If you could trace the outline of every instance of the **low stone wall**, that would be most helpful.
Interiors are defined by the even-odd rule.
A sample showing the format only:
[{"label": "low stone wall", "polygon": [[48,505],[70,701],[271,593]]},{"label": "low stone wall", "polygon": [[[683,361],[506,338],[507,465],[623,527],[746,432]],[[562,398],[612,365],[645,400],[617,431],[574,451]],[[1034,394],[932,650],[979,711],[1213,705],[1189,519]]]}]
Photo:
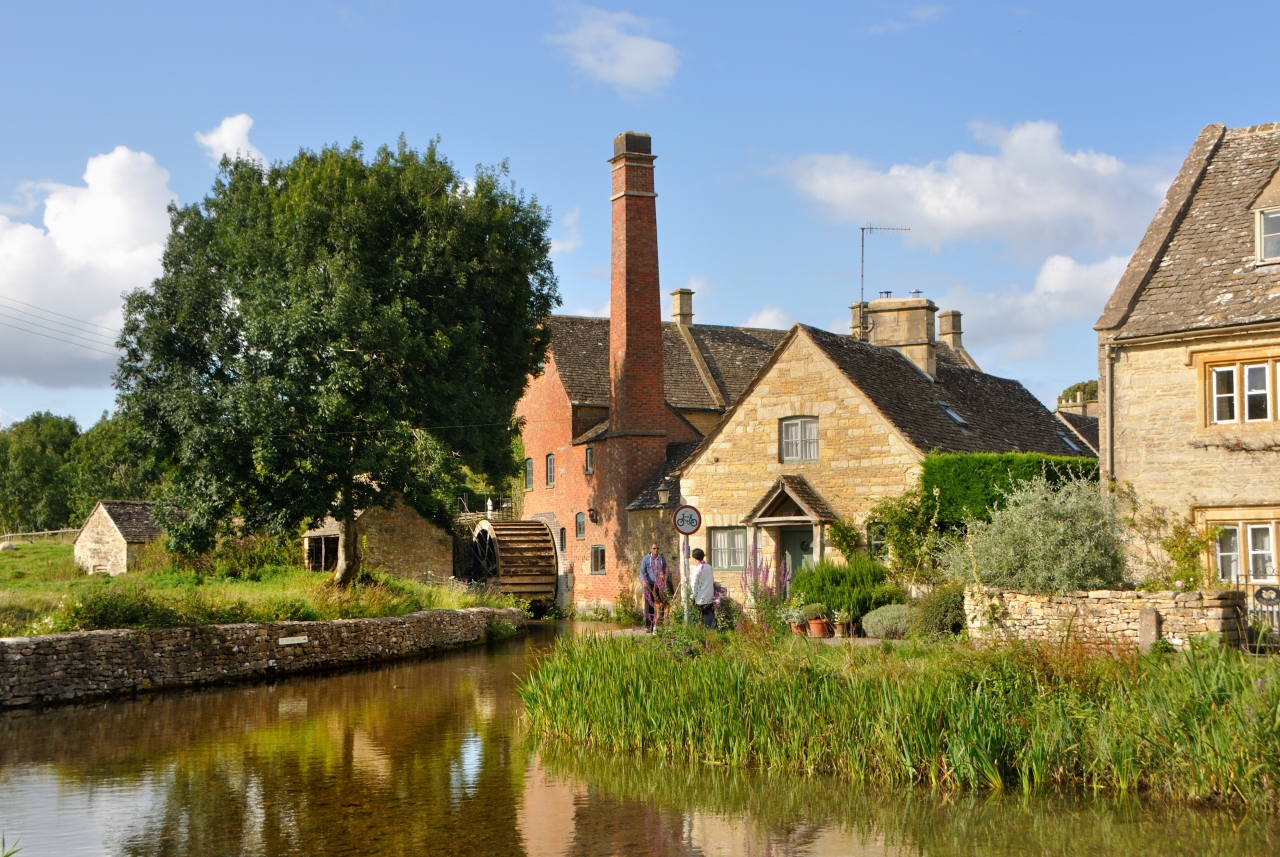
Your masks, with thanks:
[{"label": "low stone wall", "polygon": [[0,639],[0,709],[56,703],[146,691],[253,680],[266,676],[324,670],[408,657],[430,651],[484,641],[489,621],[503,621],[524,628],[525,614],[515,609],[472,608],[461,610],[433,610],[395,617],[307,622],[288,622],[145,630],[107,630]]},{"label": "low stone wall", "polygon": [[1018,638],[1023,640],[1060,641],[1069,634],[1075,638],[1133,644],[1145,649],[1157,639],[1163,639],[1182,649],[1194,635],[1220,633],[1223,644],[1238,645],[1243,637],[1245,598],[1242,592],[1227,590],[1184,592],[1096,591],[1049,595],[1040,595],[988,590],[968,590],[965,595],[966,618],[971,638],[978,640]]}]

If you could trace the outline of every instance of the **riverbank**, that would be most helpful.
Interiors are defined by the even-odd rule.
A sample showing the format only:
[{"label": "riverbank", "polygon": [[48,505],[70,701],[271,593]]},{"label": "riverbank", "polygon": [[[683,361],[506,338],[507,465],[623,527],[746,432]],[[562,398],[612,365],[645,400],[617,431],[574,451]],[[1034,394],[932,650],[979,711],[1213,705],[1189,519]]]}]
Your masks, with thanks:
[{"label": "riverbank", "polygon": [[952,642],[874,647],[826,647],[777,636],[753,638],[677,633],[637,639],[598,636],[562,640],[521,687],[531,731],[552,745],[792,772],[826,772],[855,781],[961,789],[1020,789],[1029,792],[1076,786],[1119,794],[1146,793],[1275,809],[1280,785],[1280,663],[1208,645],[1196,645],[1185,655],[1147,655],[1090,648],[1009,643],[978,648]]},{"label": "riverbank", "polygon": [[325,671],[394,660],[511,635],[527,625],[523,611],[513,608],[496,609],[479,607],[456,610],[431,610],[400,616],[304,622],[248,623],[139,630],[102,630],[0,639],[0,709],[56,704],[170,689],[252,681],[279,675]]}]

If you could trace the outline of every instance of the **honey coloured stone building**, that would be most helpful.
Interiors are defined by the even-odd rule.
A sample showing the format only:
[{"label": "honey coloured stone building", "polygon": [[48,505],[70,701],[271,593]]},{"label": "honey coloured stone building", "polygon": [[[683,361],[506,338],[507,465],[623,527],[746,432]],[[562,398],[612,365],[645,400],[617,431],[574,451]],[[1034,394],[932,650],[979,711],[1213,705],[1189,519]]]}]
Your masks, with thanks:
[{"label": "honey coloured stone building", "polygon": [[1280,533],[1280,405],[1277,392],[1280,343],[1280,123],[1235,129],[1209,124],[1200,134],[1097,323],[1101,384],[1100,447],[1103,475],[1133,486],[1139,498],[1178,514],[1191,513],[1203,527],[1218,527],[1221,535],[1208,560],[1222,580],[1247,588],[1276,584],[1276,541]]},{"label": "honey coloured stone building", "polygon": [[[453,557],[454,541],[451,533],[425,518],[398,497],[389,509],[375,507],[358,512],[356,520],[357,552],[362,567],[404,577],[422,580],[429,576],[447,578],[452,576],[454,570]],[[304,567],[314,571],[335,571],[343,545],[340,522],[330,517],[302,535]]]},{"label": "honey coloured stone building", "polygon": [[154,518],[152,503],[143,501],[104,500],[98,502],[75,539],[73,554],[75,563],[89,574],[109,574],[113,576],[123,574],[134,567],[140,550],[147,544],[161,537],[163,532]]}]

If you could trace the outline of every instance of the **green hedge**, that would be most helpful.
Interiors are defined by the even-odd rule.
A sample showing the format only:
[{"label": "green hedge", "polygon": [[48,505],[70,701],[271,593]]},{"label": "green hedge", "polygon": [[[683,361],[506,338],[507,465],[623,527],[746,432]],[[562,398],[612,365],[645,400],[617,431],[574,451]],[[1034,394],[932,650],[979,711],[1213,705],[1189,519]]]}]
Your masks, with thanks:
[{"label": "green hedge", "polygon": [[932,504],[937,487],[937,523],[941,529],[951,529],[971,518],[989,522],[992,509],[1000,505],[1006,492],[1016,485],[1043,475],[1054,485],[1076,478],[1098,481],[1098,460],[1093,458],[1056,456],[1034,453],[938,453],[928,455],[924,460],[921,478],[922,493],[926,503]]},{"label": "green hedge", "polygon": [[791,593],[803,593],[806,603],[822,603],[831,611],[850,610],[852,622],[857,623],[864,614],[882,605],[906,601],[906,596],[901,586],[887,581],[888,569],[863,554],[854,553],[845,564],[826,560],[800,569],[791,585]]}]

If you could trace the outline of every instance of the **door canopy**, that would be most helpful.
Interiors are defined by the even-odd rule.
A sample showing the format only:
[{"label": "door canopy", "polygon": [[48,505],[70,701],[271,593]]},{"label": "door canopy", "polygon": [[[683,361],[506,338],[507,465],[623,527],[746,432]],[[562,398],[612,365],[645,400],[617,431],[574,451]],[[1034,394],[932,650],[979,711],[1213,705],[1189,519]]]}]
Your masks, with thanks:
[{"label": "door canopy", "polygon": [[839,516],[812,486],[800,475],[782,475],[743,520],[744,524],[750,526],[773,526],[826,524],[838,520]]}]

